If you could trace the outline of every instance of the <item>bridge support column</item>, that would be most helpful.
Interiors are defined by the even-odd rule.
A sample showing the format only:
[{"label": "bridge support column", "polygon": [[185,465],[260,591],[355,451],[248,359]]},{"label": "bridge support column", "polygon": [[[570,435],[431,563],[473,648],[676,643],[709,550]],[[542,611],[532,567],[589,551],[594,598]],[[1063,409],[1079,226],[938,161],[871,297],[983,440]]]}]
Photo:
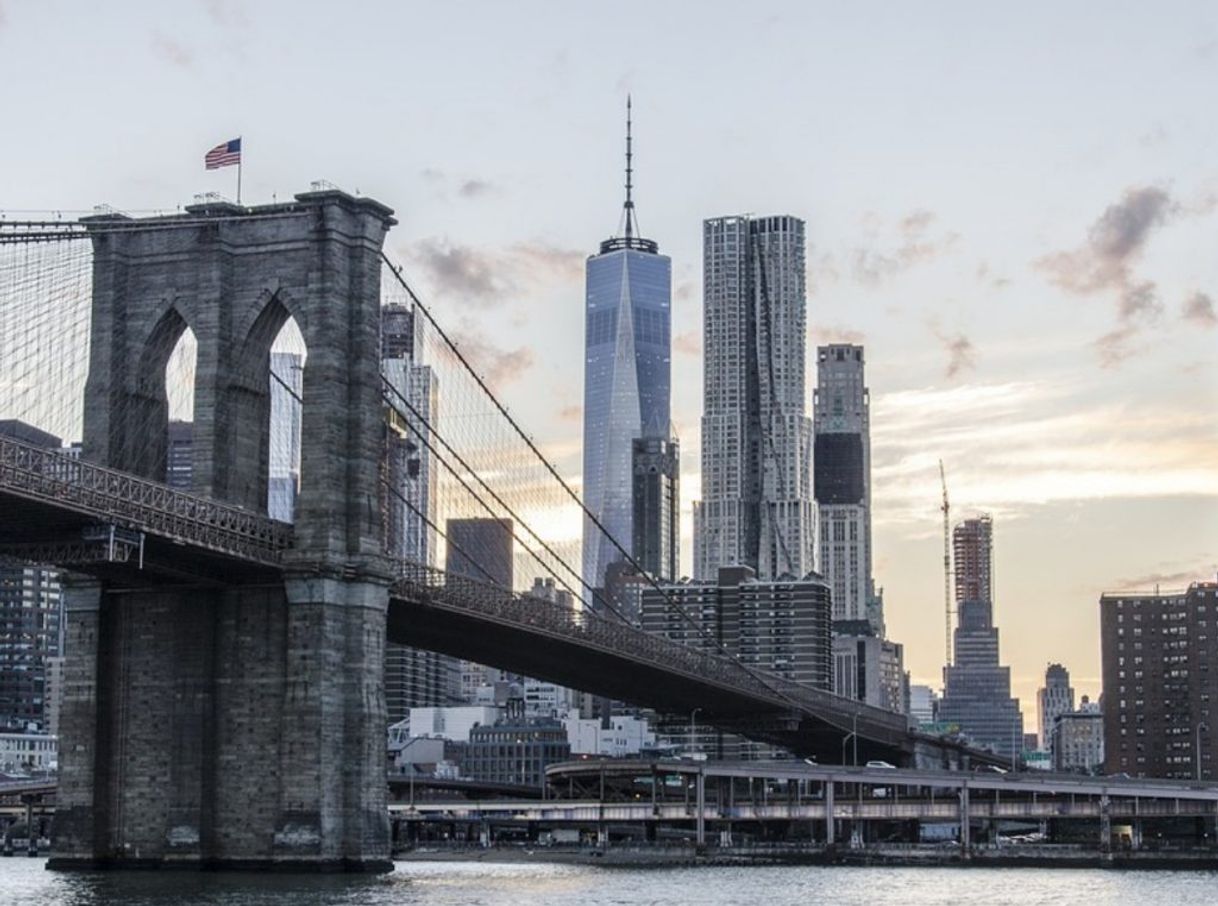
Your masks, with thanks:
[{"label": "bridge support column", "polygon": [[706,844],[705,811],[706,806],[705,795],[705,771],[700,768],[696,777],[696,844],[699,849],[704,848]]},{"label": "bridge support column", "polygon": [[1112,846],[1112,839],[1110,805],[1109,797],[1106,793],[1101,795],[1099,806],[1100,810],[1100,852],[1106,858],[1111,858]]},{"label": "bridge support column", "polygon": [[836,847],[836,830],[834,788],[834,782],[826,782],[824,786],[825,821],[825,836],[827,848],[831,851]]},{"label": "bridge support column", "polygon": [[969,792],[968,782],[964,782],[961,787],[959,795],[960,843],[961,858],[968,860],[971,856],[971,822]]}]

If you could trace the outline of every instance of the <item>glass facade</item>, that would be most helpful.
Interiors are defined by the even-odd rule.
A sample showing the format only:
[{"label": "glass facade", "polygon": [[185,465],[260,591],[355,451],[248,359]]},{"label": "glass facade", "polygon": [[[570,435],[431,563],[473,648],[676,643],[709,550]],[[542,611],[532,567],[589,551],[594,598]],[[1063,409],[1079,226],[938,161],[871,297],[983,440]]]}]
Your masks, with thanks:
[{"label": "glass facade", "polygon": [[[633,440],[641,436],[667,436],[670,419],[671,365],[671,259],[652,250],[655,245],[636,240],[634,247],[608,247],[588,260],[586,272],[586,302],[583,487],[585,504],[612,537],[629,550],[633,536]],[[603,587],[606,566],[622,557],[607,537],[586,519],[583,534],[583,570],[586,583],[594,587]]]}]

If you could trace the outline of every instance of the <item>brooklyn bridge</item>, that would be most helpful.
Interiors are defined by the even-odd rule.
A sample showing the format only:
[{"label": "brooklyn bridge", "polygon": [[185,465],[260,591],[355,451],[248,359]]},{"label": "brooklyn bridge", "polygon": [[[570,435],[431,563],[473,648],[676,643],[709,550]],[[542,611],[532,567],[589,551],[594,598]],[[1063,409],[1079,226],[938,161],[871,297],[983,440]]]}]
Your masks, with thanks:
[{"label": "brooklyn bridge", "polygon": [[[910,732],[901,716],[784,678],[724,653],[711,638],[685,645],[632,626],[583,583],[570,552],[548,536],[537,506],[525,510],[503,463],[527,463],[533,495],[580,508],[579,498],[412,289],[383,246],[394,212],[375,201],[323,187],[281,204],[250,207],[208,201],[174,214],[134,218],[104,211],[78,220],[0,221],[0,353],[9,385],[0,419],[18,419],[82,438],[78,454],[0,436],[0,557],[64,569],[67,651],[53,866],[193,864],[374,870],[388,866],[390,842],[385,772],[384,648],[388,641],[460,657],[671,714],[697,713],[708,725],[827,763],[854,741],[860,759],[880,758],[923,770],[955,767],[971,754],[955,743]],[[480,515],[511,519],[518,550],[577,601],[574,607],[526,596],[483,577],[456,575],[396,555],[386,536],[385,508],[402,505],[384,475],[386,423],[404,428],[444,466],[446,479]],[[384,379],[379,353],[382,306],[394,295],[416,302],[460,385],[469,417],[435,423]],[[291,523],[267,516],[272,347],[291,321],[307,352],[301,386],[299,494]],[[194,340],[192,477],[189,491],[167,484],[170,358],[188,333]]]}]

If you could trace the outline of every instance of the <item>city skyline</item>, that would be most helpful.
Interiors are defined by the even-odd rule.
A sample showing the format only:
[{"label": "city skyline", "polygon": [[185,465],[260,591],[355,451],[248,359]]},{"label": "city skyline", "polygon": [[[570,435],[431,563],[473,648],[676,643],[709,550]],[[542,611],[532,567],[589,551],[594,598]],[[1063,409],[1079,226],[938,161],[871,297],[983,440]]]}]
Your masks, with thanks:
[{"label": "city skyline", "polygon": [[[451,73],[453,85],[417,94],[360,66],[391,51],[404,26],[361,35],[349,62],[364,78],[363,93],[293,98],[317,41],[273,4],[258,10],[199,3],[189,14],[80,10],[66,31],[50,9],[6,3],[0,32],[0,73],[13,80],[37,66],[38,40],[53,35],[65,58],[50,80],[12,100],[17,122],[60,111],[36,138],[0,150],[0,164],[23,177],[0,204],[4,209],[87,208],[100,201],[131,211],[189,203],[196,191],[232,192],[232,172],[203,173],[201,153],[232,133],[245,136],[245,201],[270,202],[322,176],[395,204],[403,223],[392,240],[439,311],[500,376],[502,393],[567,475],[579,474],[578,360],[582,259],[604,232],[604,212],[615,204],[620,100],[631,89],[645,140],[646,230],[674,257],[674,420],[683,443],[682,506],[698,498],[699,223],[720,210],[784,210],[809,221],[809,345],[846,340],[867,346],[872,404],[875,572],[884,581],[890,634],[903,640],[915,681],[935,680],[942,658],[937,460],[944,458],[955,512],[996,514],[996,606],[1017,695],[1027,709],[1048,660],[1066,663],[1080,692],[1099,692],[1098,593],[1128,587],[1179,587],[1211,575],[1217,558],[1218,439],[1213,421],[1216,265],[1204,251],[1215,222],[1214,124],[1202,115],[1218,62],[1213,9],[1177,3],[1176,16],[1112,10],[1100,35],[1086,10],[961,11],[955,21],[931,27],[912,11],[887,10],[877,23],[862,13],[773,5],[742,24],[717,6],[695,21],[661,10],[654,33],[614,42],[626,26],[604,12],[555,17],[530,36],[527,15],[485,8],[486,30],[446,61],[424,45],[415,64]],[[697,65],[697,53],[730,53],[741,33],[772,44],[763,75],[792,68],[773,98],[759,97],[757,73],[741,79]],[[81,75],[101,65],[159,117],[136,119],[116,92]],[[579,58],[580,36],[595,26],[610,53],[594,65]],[[792,111],[785,143],[758,140],[780,104]],[[411,29],[456,28],[455,12],[419,11]],[[657,41],[681,27],[694,50],[659,54]],[[1052,52],[1072,51],[1069,66],[1045,66],[1044,35]],[[133,50],[117,65],[104,48],[120,40]],[[305,113],[319,105],[333,112],[321,122]],[[264,90],[242,97],[244,82],[258,81]],[[496,53],[509,35],[520,54]],[[832,44],[862,50],[854,62]]]}]

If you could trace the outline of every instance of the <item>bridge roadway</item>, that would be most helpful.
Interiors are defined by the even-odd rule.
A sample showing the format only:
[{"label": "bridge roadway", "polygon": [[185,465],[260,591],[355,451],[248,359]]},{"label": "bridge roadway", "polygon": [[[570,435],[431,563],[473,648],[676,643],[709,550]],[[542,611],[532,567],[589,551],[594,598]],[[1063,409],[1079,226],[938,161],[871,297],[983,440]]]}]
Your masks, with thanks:
[{"label": "bridge roadway", "polygon": [[[574,610],[422,566],[403,563],[400,580],[392,589],[387,628],[390,641],[450,654],[670,713],[689,714],[696,708],[703,723],[826,760],[841,758],[842,741],[857,733],[860,759],[885,758],[923,764],[995,759],[948,741],[910,733],[902,716],[741,666],[738,662],[676,643],[590,612]],[[133,584],[172,581],[240,583],[278,580],[281,560],[292,544],[292,527],[256,513],[5,437],[0,441],[0,555],[26,562],[44,562]]]}]

